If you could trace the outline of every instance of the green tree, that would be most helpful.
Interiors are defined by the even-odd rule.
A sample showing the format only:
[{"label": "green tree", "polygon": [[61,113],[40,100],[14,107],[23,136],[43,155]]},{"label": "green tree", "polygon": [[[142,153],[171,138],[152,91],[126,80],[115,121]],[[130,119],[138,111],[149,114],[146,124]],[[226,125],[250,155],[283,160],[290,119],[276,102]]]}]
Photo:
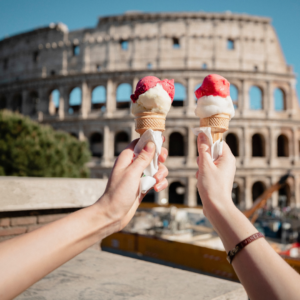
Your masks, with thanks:
[{"label": "green tree", "polygon": [[42,177],[89,177],[89,171],[85,164],[90,160],[90,153],[87,143],[79,141],[67,133],[60,131],[55,131],[52,127],[45,125],[41,125],[33,121],[29,118],[3,109],[0,113],[0,175],[5,176],[19,176]]}]

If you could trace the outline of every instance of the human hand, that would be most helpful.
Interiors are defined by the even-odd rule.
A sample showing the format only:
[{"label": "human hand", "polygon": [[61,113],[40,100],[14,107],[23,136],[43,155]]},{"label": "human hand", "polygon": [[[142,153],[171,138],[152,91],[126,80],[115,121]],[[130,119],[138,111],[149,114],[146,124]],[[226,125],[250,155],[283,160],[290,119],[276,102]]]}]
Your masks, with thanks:
[{"label": "human hand", "polygon": [[[150,163],[154,156],[155,150],[155,143],[149,142],[140,153],[133,162],[134,151],[133,150],[138,141],[138,139],[130,143],[128,147],[123,151],[121,153],[117,159],[113,168],[104,194],[98,201],[100,205],[102,205],[108,216],[116,224],[114,231],[118,231],[124,228],[132,218],[143,198],[146,194],[139,195],[139,188],[141,175],[145,169]],[[166,177],[168,174],[168,170],[163,164],[167,158],[168,152],[166,149],[162,147],[161,153],[158,158],[159,162],[159,167],[158,171],[154,176],[156,183],[154,186],[154,190],[158,192],[166,188],[168,184]]]},{"label": "human hand", "polygon": [[231,196],[233,183],[236,167],[235,158],[227,144],[223,141],[223,147],[222,154],[218,159],[213,162],[211,157],[211,153],[208,138],[204,133],[200,133],[197,139],[197,143],[199,155],[197,162],[199,168],[196,174],[197,182],[197,186],[203,205],[203,210],[206,216],[210,219],[210,215],[217,209],[227,208],[232,206],[233,202]]}]

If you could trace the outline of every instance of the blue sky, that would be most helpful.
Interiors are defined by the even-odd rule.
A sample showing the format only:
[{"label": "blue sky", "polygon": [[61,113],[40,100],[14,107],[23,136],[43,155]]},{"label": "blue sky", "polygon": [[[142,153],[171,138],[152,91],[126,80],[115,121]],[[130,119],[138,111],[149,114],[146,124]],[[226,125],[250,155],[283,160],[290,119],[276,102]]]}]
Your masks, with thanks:
[{"label": "blue sky", "polygon": [[[272,18],[272,23],[275,28],[280,40],[287,63],[293,65],[296,73],[300,73],[300,0],[254,0],[250,1],[234,0],[220,0],[210,1],[188,0],[183,1],[181,0],[166,1],[156,0],[147,1],[125,0],[111,0],[107,1],[99,0],[27,0],[0,0],[0,39],[9,36],[43,26],[47,25],[52,22],[62,22],[66,24],[70,30],[88,27],[93,27],[97,24],[98,17],[115,14],[121,14],[129,10],[138,10],[146,12],[187,11],[223,12],[229,10],[235,13],[244,13],[262,16],[267,16]],[[298,95],[300,95],[300,84],[297,84]]]}]

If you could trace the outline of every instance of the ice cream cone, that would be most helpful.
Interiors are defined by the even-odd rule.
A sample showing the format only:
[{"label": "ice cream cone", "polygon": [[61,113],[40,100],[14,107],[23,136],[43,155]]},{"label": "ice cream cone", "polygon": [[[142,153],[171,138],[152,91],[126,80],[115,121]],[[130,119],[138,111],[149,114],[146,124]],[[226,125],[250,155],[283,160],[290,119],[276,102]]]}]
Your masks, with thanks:
[{"label": "ice cream cone", "polygon": [[213,140],[215,143],[218,139],[222,139],[223,133],[227,131],[229,126],[230,116],[227,114],[216,114],[206,118],[201,118],[200,121],[200,127],[211,127],[211,132]]},{"label": "ice cream cone", "polygon": [[155,131],[165,131],[165,122],[166,116],[163,114],[156,113],[150,112],[144,112],[142,113],[136,114],[135,123],[135,130],[142,136],[143,133],[149,129],[151,129]]}]

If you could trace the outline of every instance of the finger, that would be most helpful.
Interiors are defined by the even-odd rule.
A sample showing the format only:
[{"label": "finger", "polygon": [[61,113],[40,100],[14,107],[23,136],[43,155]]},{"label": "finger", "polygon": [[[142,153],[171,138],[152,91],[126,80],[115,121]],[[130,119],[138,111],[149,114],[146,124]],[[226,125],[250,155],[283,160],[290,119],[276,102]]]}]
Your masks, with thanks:
[{"label": "finger", "polygon": [[165,136],[162,136],[162,140],[164,144],[165,141]]},{"label": "finger", "polygon": [[135,172],[138,174],[142,174],[145,169],[150,163],[154,156],[155,150],[155,144],[152,142],[148,142],[142,150],[136,157],[132,164],[130,166],[129,165],[130,171]]},{"label": "finger", "polygon": [[162,164],[159,164],[158,172],[153,176],[156,179],[157,183],[158,183],[164,179],[168,174],[168,170],[166,166]]},{"label": "finger", "polygon": [[159,162],[164,163],[166,161],[168,154],[168,150],[166,148],[162,147],[161,152],[158,158]]},{"label": "finger", "polygon": [[133,150],[139,140],[140,139],[135,139],[121,152],[117,159],[115,163],[115,168],[123,169],[129,166],[132,162],[134,153],[133,154]]},{"label": "finger", "polygon": [[218,157],[218,159],[214,162],[217,167],[221,169],[226,169],[236,164],[236,160],[231,151],[231,150],[226,142],[223,142],[222,154]]},{"label": "finger", "polygon": [[197,180],[199,175],[199,170],[198,169],[195,176]]},{"label": "finger", "polygon": [[199,156],[197,156],[197,164],[199,167]]},{"label": "finger", "polygon": [[160,182],[155,185],[154,186],[154,190],[157,192],[159,192],[167,188],[168,186],[168,182],[166,178],[164,178],[163,181]]},{"label": "finger", "polygon": [[213,165],[211,157],[211,150],[209,140],[207,136],[203,133],[198,134],[197,143],[199,155],[198,163],[199,167],[205,162],[206,162]]}]

